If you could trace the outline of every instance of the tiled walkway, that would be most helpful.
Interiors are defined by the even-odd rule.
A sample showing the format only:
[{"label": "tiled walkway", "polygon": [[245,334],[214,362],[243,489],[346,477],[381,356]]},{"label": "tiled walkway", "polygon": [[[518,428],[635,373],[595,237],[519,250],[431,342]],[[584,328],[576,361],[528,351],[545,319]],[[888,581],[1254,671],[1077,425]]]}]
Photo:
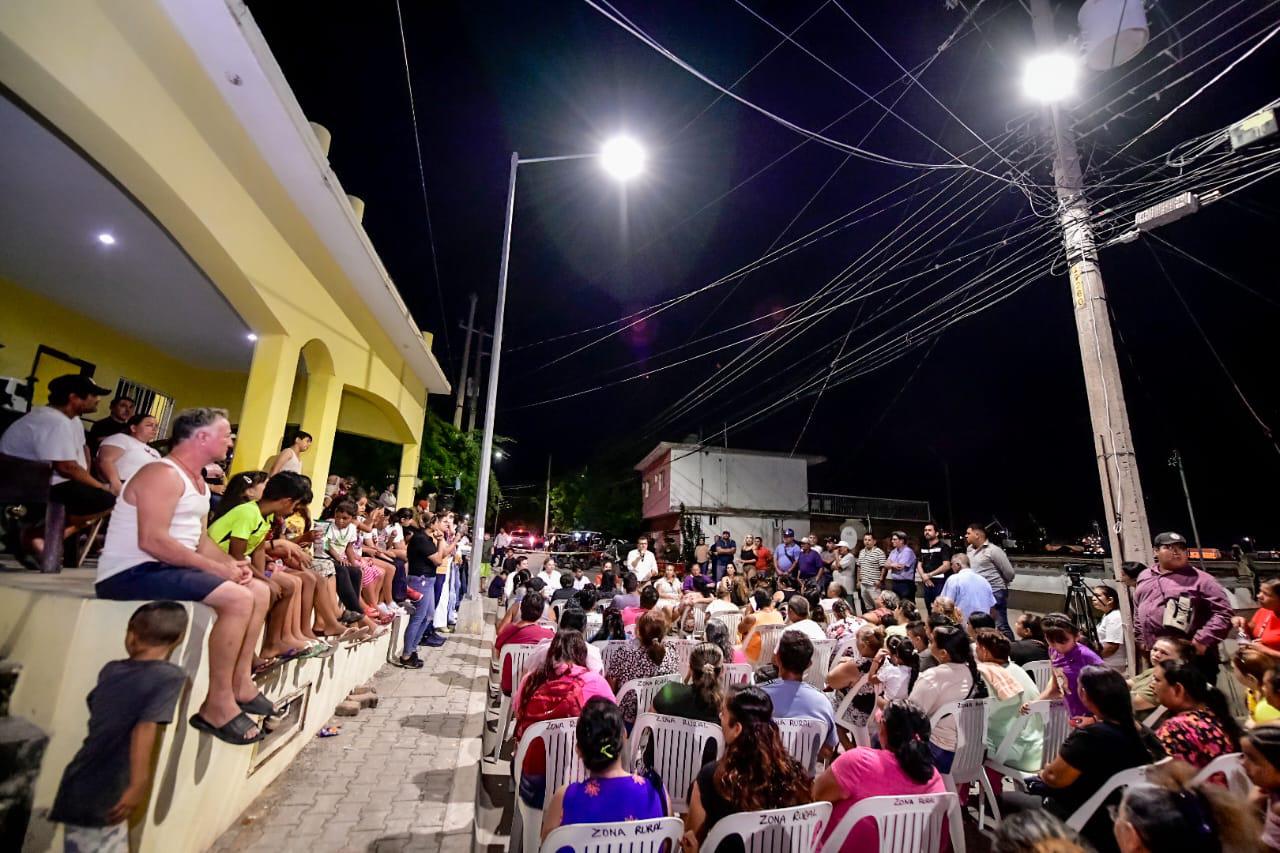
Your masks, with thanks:
[{"label": "tiled walkway", "polygon": [[336,718],[331,722],[342,727],[340,736],[314,740],[219,841],[213,851],[306,851],[310,853],[382,851],[470,851],[472,847],[484,701],[492,626],[488,625],[486,638],[454,634],[443,648],[420,650],[427,667],[416,671],[387,666],[371,681],[379,693],[379,705],[352,718]]}]

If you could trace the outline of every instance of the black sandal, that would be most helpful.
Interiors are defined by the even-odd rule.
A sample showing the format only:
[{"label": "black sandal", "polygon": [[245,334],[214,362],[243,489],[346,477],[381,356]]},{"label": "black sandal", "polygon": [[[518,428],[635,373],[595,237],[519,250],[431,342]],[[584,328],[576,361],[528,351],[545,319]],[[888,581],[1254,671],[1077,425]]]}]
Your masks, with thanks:
[{"label": "black sandal", "polygon": [[259,692],[253,699],[247,702],[237,701],[238,705],[242,711],[248,714],[253,714],[265,716],[275,716],[277,712],[274,705],[263,693]]},{"label": "black sandal", "polygon": [[[239,714],[222,726],[216,727],[197,713],[190,718],[189,724],[196,729],[231,745],[252,745],[262,740],[265,736],[265,731],[244,713]],[[246,737],[249,731],[256,728],[259,734],[251,738]]]}]

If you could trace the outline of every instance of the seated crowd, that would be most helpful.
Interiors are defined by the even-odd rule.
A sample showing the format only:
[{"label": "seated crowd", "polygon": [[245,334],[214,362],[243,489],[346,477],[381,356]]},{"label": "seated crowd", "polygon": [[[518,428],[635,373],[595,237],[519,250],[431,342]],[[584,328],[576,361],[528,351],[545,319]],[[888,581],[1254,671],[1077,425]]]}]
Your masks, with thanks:
[{"label": "seated crowd", "polygon": [[[988,608],[964,614],[951,596],[936,595],[927,614],[890,590],[877,591],[864,615],[857,615],[851,592],[834,582],[820,596],[781,577],[758,574],[743,595],[731,566],[718,584],[691,570],[682,583],[670,565],[652,573],[648,583],[609,564],[587,570],[585,586],[552,602],[543,579],[530,575],[523,557],[509,561],[493,588],[510,598],[494,647],[495,662],[511,644],[539,644],[536,667],[501,671],[500,690],[511,695],[516,740],[542,720],[577,718],[576,741],[588,778],[548,791],[544,753],[536,740],[517,773],[518,793],[528,807],[541,810],[543,838],[560,826],[672,816],[675,803],[684,822],[683,850],[696,852],[718,822],[736,813],[826,801],[835,805],[823,837],[838,831],[840,850],[875,850],[877,833],[869,819],[842,828],[841,817],[866,797],[944,793],[960,747],[956,716],[944,712],[956,701],[985,702],[985,756],[1002,769],[984,768],[1002,810],[995,850],[1067,850],[1280,849],[1280,700],[1275,679],[1280,648],[1271,646],[1270,603],[1280,608],[1280,583],[1262,583],[1260,615],[1238,627],[1252,637],[1232,658],[1233,673],[1247,692],[1250,717],[1243,725],[1232,716],[1226,697],[1205,674],[1204,638],[1195,625],[1159,633],[1150,650],[1150,667],[1128,681],[1116,656],[1126,657],[1127,643],[1105,625],[1119,598],[1109,584],[1094,589],[1096,642],[1064,613],[1020,614],[1009,635],[999,630],[990,597],[978,597]],[[694,761],[686,790],[667,789],[648,722],[633,752],[628,743],[646,713],[716,724],[724,743],[717,756],[712,742]],[[1147,787],[1115,790],[1074,832],[1064,823],[1120,771],[1157,764]],[[1192,777],[1219,757],[1238,755],[1256,793],[1256,804],[1228,791],[1224,773],[1193,783]],[[780,720],[816,720],[822,733],[815,756],[788,746]],[[1046,700],[1061,700],[1071,728],[1055,754],[1046,754]],[[965,563],[947,584],[964,601]],[[753,671],[735,682],[726,667],[743,662]],[[666,678],[658,689],[641,691],[638,679]],[[959,792],[962,807],[977,803],[963,784]]]}]

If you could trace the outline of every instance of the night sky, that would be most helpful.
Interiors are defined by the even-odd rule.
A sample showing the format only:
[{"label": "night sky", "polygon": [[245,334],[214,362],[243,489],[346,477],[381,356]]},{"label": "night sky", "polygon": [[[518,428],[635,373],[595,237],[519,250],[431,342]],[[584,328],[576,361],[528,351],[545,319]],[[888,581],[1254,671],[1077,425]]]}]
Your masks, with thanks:
[{"label": "night sky", "polygon": [[[986,0],[919,80],[954,116],[917,87],[895,84],[880,97],[898,115],[887,117],[855,90],[879,91],[903,73],[846,15],[846,11],[904,67],[924,62],[966,18],[937,0],[866,4],[851,2],[620,2],[615,8],[708,77],[728,87],[767,55],[733,91],[806,129],[904,161],[938,165],[989,140],[1036,185],[1034,210],[993,158],[984,163],[998,178],[867,162],[812,141],[735,190],[804,138],[718,93],[580,2],[401,2],[445,312],[442,316],[424,212],[395,3],[382,0],[323,15],[309,2],[248,3],[307,115],[333,131],[331,162],[346,190],[367,200],[364,225],[451,378],[457,375],[468,294],[479,293],[478,323],[491,328],[510,151],[533,157],[591,152],[612,133],[626,130],[651,148],[647,175],[621,190],[590,160],[522,168],[518,189],[497,431],[516,441],[497,473],[504,483],[538,482],[552,453],[555,470],[638,461],[657,440],[712,435],[763,407],[770,416],[729,429],[730,446],[820,454],[830,461],[811,469],[810,490],[930,500],[942,523],[997,518],[1026,536],[1032,516],[1056,538],[1075,538],[1103,514],[1065,267],[1051,237],[1029,260],[1023,288],[931,337],[942,322],[959,317],[961,278],[934,280],[933,264],[958,264],[979,277],[1023,243],[1052,234],[1049,173],[1037,110],[1019,91],[1020,63],[1032,48],[1029,21],[1018,2]],[[1273,330],[1280,314],[1273,239],[1280,217],[1274,177],[1158,232],[1161,238],[1230,275],[1253,294],[1148,239],[1101,252],[1151,524],[1191,532],[1170,451],[1180,448],[1205,543],[1225,547],[1242,534],[1280,545],[1274,488],[1280,454],[1245,406],[1158,266],[1157,257],[1260,420],[1280,422]],[[1091,181],[1112,181],[1100,209],[1136,199],[1151,167],[1117,179],[1120,168],[1240,119],[1277,97],[1278,37],[1106,166],[1109,158],[1280,23],[1280,12],[1262,0],[1161,0],[1152,16],[1153,45],[1126,67],[1081,79],[1083,150]],[[785,316],[776,310],[806,298],[885,236],[902,251],[877,294],[814,316],[786,346],[743,375],[715,374],[744,344],[644,377],[644,372],[769,329]],[[708,290],[555,365],[549,363],[619,327],[585,331],[708,284],[785,243],[893,190],[861,220],[740,280]],[[789,391],[826,373],[847,332],[851,349],[928,305],[910,338],[889,348],[895,358],[814,398],[777,402]],[[692,405],[674,420],[660,415],[705,380]],[[1059,8],[1058,33],[1075,34],[1075,2]],[[896,236],[914,222],[925,244],[915,252]],[[617,385],[549,404],[538,403],[626,379]],[[448,418],[453,401],[437,397],[433,407]]]}]

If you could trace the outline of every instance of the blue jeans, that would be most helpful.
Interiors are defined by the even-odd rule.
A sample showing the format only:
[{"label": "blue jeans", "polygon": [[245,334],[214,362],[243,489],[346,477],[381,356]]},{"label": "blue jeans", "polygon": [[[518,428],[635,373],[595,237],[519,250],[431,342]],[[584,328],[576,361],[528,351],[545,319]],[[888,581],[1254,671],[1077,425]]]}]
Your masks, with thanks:
[{"label": "blue jeans", "polygon": [[449,574],[449,594],[447,616],[448,625],[453,625],[456,621],[461,595],[462,576],[466,570],[465,563],[458,563]]},{"label": "blue jeans", "polygon": [[1014,636],[1012,629],[1008,621],[1008,588],[993,590],[995,604],[993,608],[993,615],[996,623],[996,627],[1013,642]]},{"label": "blue jeans", "polygon": [[914,603],[916,595],[916,582],[913,580],[891,580],[891,588],[900,601],[908,600]]},{"label": "blue jeans", "polygon": [[407,656],[414,653],[428,628],[435,605],[435,584],[433,578],[420,576],[407,576],[407,586],[421,593],[422,597],[416,604],[405,631],[403,656]]}]

